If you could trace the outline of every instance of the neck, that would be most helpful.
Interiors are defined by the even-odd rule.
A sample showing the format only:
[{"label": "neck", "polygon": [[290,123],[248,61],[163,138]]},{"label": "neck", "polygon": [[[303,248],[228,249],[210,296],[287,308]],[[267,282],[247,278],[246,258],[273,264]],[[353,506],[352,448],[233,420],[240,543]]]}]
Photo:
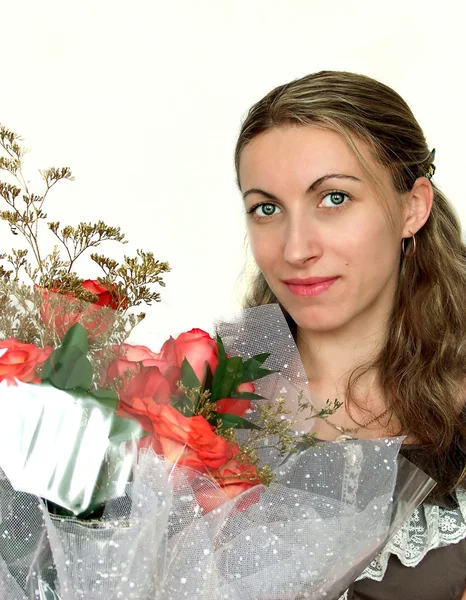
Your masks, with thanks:
[{"label": "neck", "polygon": [[[363,322],[357,319],[339,329],[321,332],[298,329],[297,342],[303,364],[308,378],[311,391],[320,396],[320,391],[329,399],[337,398],[343,401],[349,377],[355,369],[375,358],[385,342],[386,334],[386,319],[374,318],[369,321],[366,314]],[[362,400],[373,387],[376,381],[377,374],[372,370],[360,379],[358,387]]]}]

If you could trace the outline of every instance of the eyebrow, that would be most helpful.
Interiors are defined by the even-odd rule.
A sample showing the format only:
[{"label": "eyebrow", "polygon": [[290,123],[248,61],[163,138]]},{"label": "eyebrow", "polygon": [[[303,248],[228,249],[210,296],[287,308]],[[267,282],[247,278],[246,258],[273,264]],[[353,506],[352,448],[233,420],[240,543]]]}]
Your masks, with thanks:
[{"label": "eyebrow", "polygon": [[[338,173],[331,174],[325,175],[319,178],[310,185],[306,193],[309,193],[314,191],[324,182],[329,179],[349,179],[354,181],[361,182],[360,179],[352,175]],[[274,195],[259,188],[252,188],[243,193],[243,199],[245,199],[249,194],[254,193],[260,194],[271,200],[278,201],[279,199]]]}]

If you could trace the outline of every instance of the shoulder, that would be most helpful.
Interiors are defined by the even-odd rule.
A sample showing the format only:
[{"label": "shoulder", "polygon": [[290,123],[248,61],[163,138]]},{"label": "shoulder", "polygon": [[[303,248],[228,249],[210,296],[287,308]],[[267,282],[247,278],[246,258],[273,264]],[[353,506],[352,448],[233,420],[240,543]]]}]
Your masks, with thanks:
[{"label": "shoulder", "polygon": [[[410,600],[415,597],[425,600],[434,600],[459,596],[463,590],[466,577],[466,491],[457,490],[457,507],[452,509],[441,507],[437,505],[424,504],[417,508],[409,519],[365,570],[359,579],[349,591],[348,600],[359,600],[363,598],[374,600],[390,600],[396,596],[402,600]],[[456,595],[450,596],[454,588]],[[448,572],[448,578],[443,576]]]},{"label": "shoulder", "polygon": [[452,441],[446,451],[436,452],[431,448],[418,445],[403,445],[400,453],[411,462],[437,482],[437,486],[429,497],[427,502],[446,508],[454,508],[458,505],[456,496],[454,492],[457,488],[466,489],[466,438],[459,427]]},{"label": "shoulder", "polygon": [[[458,543],[446,545],[432,549],[425,554],[416,565],[407,565],[395,554],[390,555],[382,580],[366,578],[356,582],[348,594],[348,600],[361,600],[368,597],[372,600],[392,600],[395,596],[401,600],[410,600],[414,598],[421,598],[425,600],[434,600],[459,597],[463,590],[466,578],[466,538]],[[444,576],[448,572],[448,577]]]}]

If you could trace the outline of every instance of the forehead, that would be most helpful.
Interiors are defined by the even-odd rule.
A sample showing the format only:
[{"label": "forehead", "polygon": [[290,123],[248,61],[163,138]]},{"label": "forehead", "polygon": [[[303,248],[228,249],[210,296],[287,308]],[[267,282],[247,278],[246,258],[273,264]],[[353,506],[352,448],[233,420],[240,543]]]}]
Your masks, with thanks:
[{"label": "forehead", "polygon": [[[243,149],[240,158],[239,169],[240,183],[243,190],[248,186],[272,185],[281,187],[292,185],[308,187],[312,180],[331,173],[342,173],[354,175],[362,180],[368,179],[354,151],[339,133],[316,125],[303,125],[272,128],[255,137]],[[352,140],[369,168],[374,172],[381,169],[372,156],[367,145],[359,140]]]}]

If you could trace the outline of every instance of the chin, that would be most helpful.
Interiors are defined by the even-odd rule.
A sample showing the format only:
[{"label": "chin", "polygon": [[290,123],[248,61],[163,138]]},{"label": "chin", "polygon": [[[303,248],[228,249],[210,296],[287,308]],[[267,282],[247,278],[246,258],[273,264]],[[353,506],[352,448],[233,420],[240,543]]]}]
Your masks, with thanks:
[{"label": "chin", "polygon": [[322,333],[336,330],[344,327],[348,320],[344,318],[339,310],[334,309],[333,311],[325,310],[316,310],[302,309],[300,310],[293,307],[289,309],[285,306],[286,310],[298,327],[304,331],[312,331]]}]

